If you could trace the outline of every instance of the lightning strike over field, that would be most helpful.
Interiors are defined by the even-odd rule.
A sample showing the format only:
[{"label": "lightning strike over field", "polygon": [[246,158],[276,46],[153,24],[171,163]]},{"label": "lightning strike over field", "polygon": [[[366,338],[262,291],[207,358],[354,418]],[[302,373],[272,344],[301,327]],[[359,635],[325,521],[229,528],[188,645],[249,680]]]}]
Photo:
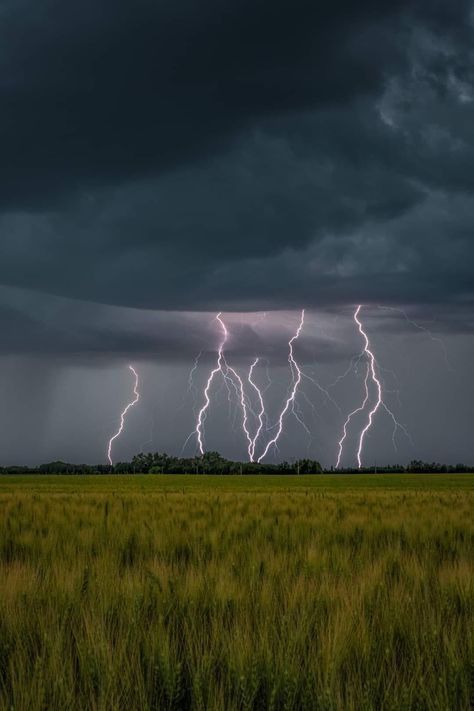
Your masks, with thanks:
[{"label": "lightning strike over field", "polygon": [[265,415],[265,409],[262,391],[260,389],[256,384],[252,377],[254,368],[259,363],[259,358],[257,357],[250,367],[248,375],[248,382],[256,392],[260,408],[257,416],[258,418],[258,426],[248,451],[250,462],[254,461],[256,443],[263,428],[263,419]]},{"label": "lightning strike over field", "polygon": [[225,325],[221,319],[221,312],[219,312],[216,317],[223,331],[223,336],[218,348],[216,366],[211,372],[206,383],[204,390],[204,404],[199,411],[195,431],[201,456],[204,454],[203,429],[203,425],[206,418],[206,414],[210,403],[209,391],[212,383],[215,376],[220,372],[224,375],[222,367],[223,363],[223,351],[228,335]]},{"label": "lightning strike over field", "polygon": [[204,452],[203,428],[210,402],[210,389],[215,376],[220,372],[228,390],[229,398],[231,393],[230,386],[234,388],[242,410],[242,427],[248,443],[248,451],[250,452],[253,440],[248,429],[248,408],[243,383],[241,378],[235,370],[227,364],[224,354],[224,348],[228,338],[228,331],[219,311],[216,317],[222,331],[222,337],[218,348],[216,365],[210,373],[204,389],[204,403],[199,412],[197,418],[196,426],[194,432],[196,436],[200,453],[202,456]]},{"label": "lightning strike over field", "polygon": [[302,309],[299,325],[295,334],[288,342],[289,348],[288,362],[289,362],[293,380],[289,395],[281,412],[278,421],[277,431],[273,438],[269,440],[262,454],[258,457],[257,462],[260,462],[266,455],[271,446],[277,445],[278,440],[283,430],[283,421],[290,407],[293,408],[298,387],[301,381],[302,375],[301,371],[294,357],[293,350],[293,344],[299,337],[304,324],[304,318],[305,310]]},{"label": "lightning strike over field", "polygon": [[362,324],[358,317],[362,305],[359,305],[356,310],[354,315],[354,319],[357,324],[359,331],[365,340],[364,350],[369,360],[368,367],[368,372],[370,369],[370,375],[372,380],[376,387],[377,395],[376,403],[369,412],[367,423],[360,433],[357,455],[358,467],[361,468],[361,459],[364,439],[366,434],[372,425],[373,418],[381,404],[383,403],[382,396],[382,386],[380,381],[377,376],[376,369],[376,360],[372,350],[370,348],[370,343],[367,335],[362,326]]},{"label": "lightning strike over field", "polygon": [[225,359],[224,357],[224,362],[228,372],[232,374],[238,384],[239,401],[242,409],[243,418],[242,422],[242,426],[248,443],[248,450],[250,461],[254,461],[250,453],[252,448],[253,441],[249,432],[248,427],[248,414],[246,398],[245,394],[242,380],[236,371],[226,363]]},{"label": "lightning strike over field", "polygon": [[342,436],[338,443],[338,453],[336,465],[336,468],[339,468],[339,466],[342,454],[344,442],[347,436],[347,428],[349,425],[352,418],[359,412],[363,411],[367,403],[369,396],[368,384],[369,370],[369,365],[367,364],[366,374],[365,376],[364,383],[365,393],[363,401],[361,405],[349,413],[344,423]]},{"label": "lightning strike over field", "polygon": [[376,401],[369,411],[367,423],[360,432],[358,442],[357,455],[358,468],[360,469],[362,465],[362,455],[365,436],[370,429],[373,423],[373,418],[381,406],[391,418],[394,425],[392,436],[393,443],[396,449],[395,435],[398,429],[401,429],[408,438],[410,438],[406,429],[403,425],[399,423],[394,414],[385,403],[383,399],[383,391],[381,381],[377,374],[379,367],[374,354],[368,337],[359,318],[359,316],[362,306],[358,305],[354,313],[353,318],[364,341],[364,348],[363,352],[367,360],[367,369],[364,381],[364,398],[362,404],[348,415],[343,427],[343,433],[338,445],[338,454],[336,468],[338,468],[341,458],[343,449],[343,445],[347,435],[347,428],[353,416],[365,409],[369,399],[369,379],[376,388]]},{"label": "lightning strike over field", "polygon": [[140,398],[140,395],[138,389],[138,375],[136,371],[132,365],[129,365],[128,367],[134,377],[134,387],[133,392],[135,397],[131,402],[127,404],[125,408],[122,412],[120,418],[120,425],[118,430],[110,439],[108,444],[107,453],[108,460],[111,466],[113,465],[112,454],[112,445],[113,441],[119,437],[122,432],[124,428],[125,418],[128,412],[132,407],[136,405]]}]

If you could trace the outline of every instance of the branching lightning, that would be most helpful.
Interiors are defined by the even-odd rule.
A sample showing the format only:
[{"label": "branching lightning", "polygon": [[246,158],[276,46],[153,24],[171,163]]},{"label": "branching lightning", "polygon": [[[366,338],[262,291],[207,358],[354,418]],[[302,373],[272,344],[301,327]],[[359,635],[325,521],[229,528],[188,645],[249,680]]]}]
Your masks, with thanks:
[{"label": "branching lightning", "polygon": [[339,468],[341,457],[342,455],[344,442],[347,436],[347,429],[353,417],[358,413],[364,410],[368,400],[369,396],[368,384],[369,372],[369,364],[367,364],[366,375],[365,374],[364,384],[365,392],[363,401],[361,405],[349,413],[344,423],[343,428],[343,433],[341,438],[338,443],[338,453],[336,465],[336,468]]},{"label": "branching lightning", "polygon": [[113,441],[119,437],[122,432],[124,428],[125,418],[128,412],[132,407],[136,405],[140,398],[140,395],[138,389],[138,375],[136,371],[132,365],[129,365],[128,367],[134,377],[134,387],[133,392],[135,397],[131,402],[127,404],[125,408],[122,412],[120,418],[120,425],[118,430],[110,439],[108,445],[107,454],[108,460],[111,466],[113,465],[112,454],[112,445]]},{"label": "branching lightning", "polygon": [[364,348],[363,352],[367,360],[367,366],[366,375],[364,381],[364,398],[362,404],[348,415],[343,427],[343,433],[338,445],[338,454],[336,468],[339,467],[343,449],[344,442],[347,436],[347,428],[352,418],[358,413],[364,411],[369,400],[370,395],[369,390],[369,379],[376,389],[376,400],[369,411],[367,421],[359,435],[357,454],[357,459],[359,470],[362,465],[362,457],[364,442],[366,435],[372,426],[374,418],[379,408],[383,408],[393,421],[394,427],[392,438],[393,443],[396,448],[396,443],[395,439],[397,430],[401,429],[408,438],[409,435],[405,427],[399,423],[394,414],[383,400],[383,392],[381,380],[377,374],[378,365],[368,337],[359,318],[359,316],[362,306],[358,305],[354,313],[353,318],[364,341]]},{"label": "branching lightning", "polygon": [[236,370],[227,364],[224,353],[224,348],[228,338],[228,331],[219,311],[216,317],[222,332],[222,338],[218,346],[216,366],[212,370],[209,376],[204,389],[204,403],[198,413],[195,432],[199,449],[201,455],[205,453],[204,444],[204,436],[203,431],[208,409],[210,405],[210,391],[213,380],[218,373],[221,373],[224,383],[227,386],[229,402],[231,397],[231,387],[234,388],[237,397],[242,411],[242,425],[245,436],[247,440],[249,455],[253,444],[253,441],[248,428],[248,411],[249,409],[242,380]]},{"label": "branching lightning", "polygon": [[258,426],[248,450],[250,462],[254,461],[255,450],[256,444],[263,427],[263,419],[265,415],[265,408],[262,391],[260,389],[252,378],[254,369],[259,361],[258,356],[251,365],[248,374],[248,382],[255,391],[258,399],[260,408],[257,416],[258,418]]},{"label": "branching lightning", "polygon": [[335,378],[331,383],[326,386],[328,390],[334,387],[343,380],[353,371],[357,372],[358,365],[365,354],[363,350],[362,352],[357,355],[352,357],[346,370],[340,375]]},{"label": "branching lightning", "polygon": [[[353,314],[353,320],[363,341],[363,348],[360,353],[352,358],[347,369],[332,383],[324,387],[298,363],[295,357],[294,347],[305,326],[305,310],[302,309],[297,329],[288,341],[288,361],[291,377],[283,406],[274,424],[270,425],[265,403],[265,393],[272,384],[266,360],[266,384],[261,388],[255,378],[256,367],[263,359],[257,357],[251,362],[246,376],[242,376],[227,362],[225,350],[229,340],[229,331],[220,311],[215,318],[221,333],[218,344],[215,364],[209,373],[203,389],[201,406],[195,417],[195,426],[183,446],[183,450],[190,438],[195,436],[200,456],[205,455],[205,444],[204,429],[212,399],[218,391],[215,390],[215,379],[219,378],[222,387],[227,389],[230,418],[234,402],[237,407],[233,416],[234,426],[237,416],[245,439],[249,462],[261,462],[268,454],[271,448],[278,453],[278,445],[289,412],[313,441],[312,431],[305,421],[306,408],[301,409],[301,397],[312,410],[314,417],[319,414],[303,387],[304,381],[309,381],[340,413],[341,409],[329,391],[359,367],[364,368],[363,391],[360,404],[346,415],[337,449],[336,468],[340,466],[352,422],[355,418],[364,417],[364,423],[357,436],[356,455],[359,470],[362,466],[365,442],[379,410],[383,410],[390,418],[393,424],[392,440],[395,450],[398,430],[402,431],[411,441],[410,435],[404,425],[400,423],[383,398],[388,393],[399,391],[386,390],[382,375],[384,370],[379,364],[361,319],[362,306],[358,305]],[[196,389],[193,379],[201,358],[201,352],[195,360],[188,377],[188,392],[195,393]],[[123,419],[132,402],[124,411],[119,432],[111,439],[110,445],[123,429]]]},{"label": "branching lightning", "polygon": [[[248,427],[248,414],[246,398],[245,394],[242,380],[236,371],[231,367],[227,364],[224,356],[224,362],[227,369],[227,374],[230,372],[237,382],[238,385],[239,399],[242,410],[243,417],[242,421],[242,425],[248,444],[248,446],[249,458],[252,447],[253,441],[249,432]],[[253,461],[252,457],[249,461]]]},{"label": "branching lightning", "polygon": [[218,348],[216,365],[209,375],[204,391],[204,404],[199,411],[195,431],[200,454],[204,454],[203,428],[210,402],[209,392],[214,378],[220,371],[224,377],[223,364],[223,351],[228,335],[225,325],[220,317],[221,313],[219,312],[216,317],[223,331],[223,337]]},{"label": "branching lightning", "polygon": [[306,372],[301,371],[301,376],[312,383],[341,414],[341,409],[339,405],[333,398],[330,394],[327,388],[324,388],[315,378],[310,376]]},{"label": "branching lightning", "polygon": [[293,344],[299,337],[304,324],[304,316],[305,312],[302,308],[299,325],[295,334],[288,342],[289,350],[288,360],[292,374],[292,384],[289,395],[281,412],[278,419],[278,425],[276,434],[268,441],[262,453],[257,459],[258,463],[265,457],[272,446],[276,446],[283,429],[283,421],[290,407],[293,408],[298,387],[301,381],[302,375],[301,371],[294,357],[293,348]]}]

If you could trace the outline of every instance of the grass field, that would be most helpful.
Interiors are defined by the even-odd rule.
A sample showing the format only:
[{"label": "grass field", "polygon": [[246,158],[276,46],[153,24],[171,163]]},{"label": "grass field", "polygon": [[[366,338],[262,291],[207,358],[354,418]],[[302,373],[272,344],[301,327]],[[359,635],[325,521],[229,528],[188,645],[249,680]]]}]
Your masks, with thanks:
[{"label": "grass field", "polygon": [[413,709],[438,711],[474,709],[474,475],[425,475],[277,477],[152,476],[55,477],[0,476],[0,710],[25,711],[194,709],[204,711],[267,709],[336,711]]}]

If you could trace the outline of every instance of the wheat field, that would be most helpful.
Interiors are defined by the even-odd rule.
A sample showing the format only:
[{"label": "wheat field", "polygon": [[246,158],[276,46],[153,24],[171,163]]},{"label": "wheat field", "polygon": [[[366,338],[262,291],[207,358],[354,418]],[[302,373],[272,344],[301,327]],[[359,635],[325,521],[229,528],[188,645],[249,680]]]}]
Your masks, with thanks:
[{"label": "wheat field", "polygon": [[203,477],[193,476],[1,477],[0,482],[0,709],[7,711],[139,711],[193,709],[201,711],[300,710],[465,710],[474,708],[474,475],[379,477]]}]

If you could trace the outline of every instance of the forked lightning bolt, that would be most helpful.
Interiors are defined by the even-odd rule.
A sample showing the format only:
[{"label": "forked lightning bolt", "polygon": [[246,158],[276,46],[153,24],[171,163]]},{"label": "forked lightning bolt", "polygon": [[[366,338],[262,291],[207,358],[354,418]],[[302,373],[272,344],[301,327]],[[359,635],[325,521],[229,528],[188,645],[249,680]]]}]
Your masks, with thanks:
[{"label": "forked lightning bolt", "polygon": [[289,351],[288,360],[292,374],[292,384],[289,395],[279,416],[277,430],[273,438],[269,440],[262,453],[257,460],[259,463],[265,457],[272,446],[276,445],[283,429],[283,421],[289,409],[294,407],[295,399],[298,388],[302,378],[302,373],[294,357],[293,348],[293,344],[299,337],[304,324],[304,316],[305,312],[303,308],[301,315],[299,325],[295,334],[289,341]]},{"label": "forked lightning bolt", "polygon": [[207,410],[210,404],[210,400],[209,393],[212,382],[215,376],[220,372],[223,374],[223,351],[228,335],[227,329],[220,318],[221,313],[216,315],[216,319],[221,325],[223,332],[223,337],[218,348],[216,365],[209,375],[204,391],[204,404],[199,411],[195,431],[198,445],[201,455],[204,455],[203,429],[203,425],[206,418]]},{"label": "forked lightning bolt", "polygon": [[265,415],[265,407],[262,392],[253,379],[253,371],[259,360],[258,356],[251,365],[248,374],[248,382],[255,391],[259,402],[259,410],[257,415],[258,419],[258,426],[254,436],[252,439],[248,449],[249,459],[252,463],[254,460],[255,450],[256,444],[263,427],[263,419]]},{"label": "forked lightning bolt", "polygon": [[[248,415],[246,398],[243,386],[242,380],[236,371],[232,367],[228,366],[224,357],[224,362],[228,372],[232,374],[237,381],[238,385],[239,399],[242,410],[243,417],[242,421],[242,425],[248,444],[249,457],[253,441],[250,435],[248,428]],[[253,462],[253,459],[249,460]]]},{"label": "forked lightning bolt", "polygon": [[215,376],[220,372],[228,389],[232,385],[237,395],[242,411],[242,425],[248,444],[249,452],[252,445],[252,440],[248,428],[248,411],[246,398],[242,380],[236,371],[227,364],[224,354],[224,348],[228,338],[228,331],[219,311],[216,317],[222,331],[222,337],[218,348],[216,365],[212,370],[209,376],[204,389],[204,403],[198,413],[195,431],[200,454],[204,454],[203,428],[210,402],[210,389]]},{"label": "forked lightning bolt", "polygon": [[369,364],[367,363],[366,375],[364,381],[365,393],[363,401],[361,405],[349,413],[344,423],[342,436],[338,443],[338,453],[336,465],[336,468],[339,468],[341,458],[343,449],[344,442],[347,436],[347,429],[353,416],[362,411],[363,411],[368,401],[369,395],[368,385],[369,371]]},{"label": "forked lightning bolt", "polygon": [[373,423],[373,419],[380,407],[382,407],[392,419],[394,426],[392,437],[393,444],[396,445],[395,438],[397,429],[401,429],[408,438],[409,435],[405,427],[398,422],[395,416],[383,400],[382,384],[377,374],[378,365],[374,354],[371,348],[370,342],[359,318],[359,316],[362,306],[358,305],[353,317],[360,333],[364,340],[364,353],[367,359],[367,369],[364,384],[365,392],[362,404],[348,415],[344,424],[343,430],[343,434],[338,444],[339,446],[336,467],[339,467],[343,449],[343,445],[347,435],[347,428],[353,416],[365,409],[369,399],[369,379],[375,385],[377,395],[375,403],[369,411],[366,425],[364,426],[359,435],[357,454],[358,469],[362,467],[362,455],[365,436],[370,429]]},{"label": "forked lightning bolt", "polygon": [[364,350],[368,357],[369,361],[370,374],[373,382],[375,383],[377,391],[377,397],[376,402],[372,409],[369,412],[367,423],[360,433],[357,455],[358,467],[361,468],[361,457],[365,435],[372,425],[373,418],[380,406],[383,402],[382,397],[382,388],[381,383],[377,376],[375,366],[375,357],[370,347],[370,343],[368,337],[363,328],[361,322],[358,317],[361,308],[360,304],[355,312],[354,319],[358,325],[359,331],[365,340]]},{"label": "forked lightning bolt", "polygon": [[120,418],[120,425],[118,430],[110,439],[108,445],[107,454],[108,460],[111,466],[113,465],[112,454],[112,445],[113,441],[119,437],[122,432],[124,428],[125,418],[129,410],[139,401],[140,395],[138,389],[138,375],[136,371],[132,365],[129,365],[128,367],[134,377],[134,388],[133,390],[135,398],[128,404],[122,412]]}]

